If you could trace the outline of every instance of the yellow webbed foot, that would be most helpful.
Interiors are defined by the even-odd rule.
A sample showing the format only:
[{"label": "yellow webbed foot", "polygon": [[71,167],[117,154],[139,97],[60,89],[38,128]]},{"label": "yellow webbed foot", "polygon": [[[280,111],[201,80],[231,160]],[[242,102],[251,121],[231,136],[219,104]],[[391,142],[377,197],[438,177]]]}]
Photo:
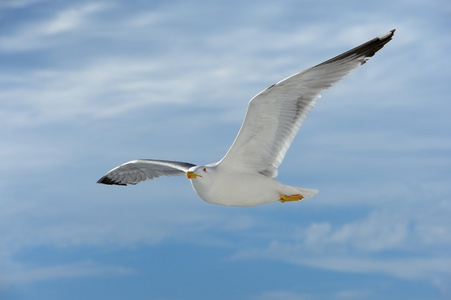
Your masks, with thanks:
[{"label": "yellow webbed foot", "polygon": [[279,193],[280,198],[279,201],[283,203],[288,202],[294,201],[298,201],[304,198],[301,194],[288,195],[282,194]]}]

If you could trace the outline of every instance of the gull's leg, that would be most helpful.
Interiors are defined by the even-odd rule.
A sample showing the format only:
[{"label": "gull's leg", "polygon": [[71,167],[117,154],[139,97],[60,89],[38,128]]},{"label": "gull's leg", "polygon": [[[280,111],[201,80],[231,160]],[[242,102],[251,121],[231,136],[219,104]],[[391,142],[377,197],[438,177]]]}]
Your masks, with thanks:
[{"label": "gull's leg", "polygon": [[298,201],[304,198],[301,194],[287,195],[279,193],[280,198],[279,201],[283,203],[288,202],[294,201]]}]

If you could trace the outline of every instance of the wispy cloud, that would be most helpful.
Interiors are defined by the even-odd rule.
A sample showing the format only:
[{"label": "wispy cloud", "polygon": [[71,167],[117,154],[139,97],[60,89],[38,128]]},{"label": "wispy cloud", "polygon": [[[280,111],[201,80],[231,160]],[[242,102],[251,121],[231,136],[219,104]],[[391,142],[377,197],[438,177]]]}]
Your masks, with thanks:
[{"label": "wispy cloud", "polygon": [[420,257],[380,259],[369,256],[355,254],[351,255],[340,255],[336,256],[326,255],[313,255],[308,253],[303,245],[289,245],[273,242],[267,249],[259,250],[247,250],[239,252],[234,259],[248,259],[265,258],[278,259],[291,262],[296,264],[310,266],[328,270],[355,273],[378,273],[388,275],[405,279],[416,280],[420,279],[435,282],[440,278],[444,278],[450,275],[449,267],[451,264],[451,257],[423,258]]},{"label": "wispy cloud", "polygon": [[294,292],[288,291],[267,291],[265,292],[251,297],[250,299],[261,300],[271,300],[275,299],[282,300],[311,300],[318,299],[318,297],[312,295],[300,294]]},{"label": "wispy cloud", "polygon": [[84,261],[75,263],[60,265],[40,267],[34,267],[17,264],[11,265],[11,263],[6,271],[4,268],[0,274],[0,291],[3,287],[5,289],[12,285],[19,286],[27,283],[43,281],[54,279],[74,278],[83,277],[110,276],[119,276],[126,275],[133,273],[133,269],[115,266],[104,266],[91,261]]},{"label": "wispy cloud", "polygon": [[23,8],[30,5],[41,2],[45,1],[47,0],[5,0],[0,3],[0,9],[16,8]]},{"label": "wispy cloud", "polygon": [[71,8],[58,12],[47,20],[33,21],[11,32],[7,35],[0,38],[0,51],[26,51],[44,48],[49,48],[54,46],[62,40],[66,40],[60,35],[82,30],[83,29],[87,30],[89,26],[88,21],[90,16],[106,9],[106,5],[99,3],[91,3],[82,6]]},{"label": "wispy cloud", "polygon": [[[314,223],[303,229],[298,229],[293,238],[296,242],[274,240],[267,248],[242,250],[237,252],[234,259],[255,259],[262,258],[282,260],[301,265],[311,266],[329,270],[356,273],[380,273],[404,279],[425,280],[435,283],[438,279],[450,276],[451,257],[446,253],[451,245],[448,237],[447,222],[442,218],[450,212],[445,210],[441,216],[432,211],[424,210],[417,220],[406,219],[407,213],[387,213],[375,212],[363,220],[334,227],[329,223]],[[441,225],[432,226],[431,231],[435,234],[426,234],[420,230],[425,226],[430,227],[422,224],[424,213],[442,220]],[[420,249],[413,248],[421,241],[429,237],[429,247],[437,253],[432,257],[423,257],[424,246]]]},{"label": "wispy cloud", "polygon": [[332,299],[342,300],[363,299],[367,299],[371,294],[371,292],[366,290],[341,290],[333,293],[323,292],[317,292],[309,294],[292,292],[293,291],[276,290],[278,291],[266,291],[260,294],[256,295],[250,297],[250,299],[261,300],[271,300],[275,299],[286,300],[309,300]]}]

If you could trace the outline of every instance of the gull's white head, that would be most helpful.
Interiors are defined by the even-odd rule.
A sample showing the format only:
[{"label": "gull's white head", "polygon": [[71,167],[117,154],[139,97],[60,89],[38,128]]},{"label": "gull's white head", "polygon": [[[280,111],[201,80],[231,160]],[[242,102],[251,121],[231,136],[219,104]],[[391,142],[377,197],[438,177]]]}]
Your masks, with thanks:
[{"label": "gull's white head", "polygon": [[187,178],[193,180],[193,179],[198,180],[200,179],[207,180],[213,172],[213,170],[211,167],[205,166],[196,166],[191,168],[186,172],[186,174]]},{"label": "gull's white head", "polygon": [[215,173],[216,169],[214,165],[209,165],[207,166],[196,166],[189,169],[186,173],[187,178],[189,178],[193,188],[199,196],[207,202],[212,202],[209,200],[212,196],[210,192],[211,192],[211,188],[214,184],[215,177]]}]

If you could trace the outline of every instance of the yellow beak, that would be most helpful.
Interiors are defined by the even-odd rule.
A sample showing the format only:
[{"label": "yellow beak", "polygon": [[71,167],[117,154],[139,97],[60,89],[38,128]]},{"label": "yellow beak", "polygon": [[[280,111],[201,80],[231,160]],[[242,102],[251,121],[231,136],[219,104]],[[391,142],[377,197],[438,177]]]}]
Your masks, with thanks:
[{"label": "yellow beak", "polygon": [[191,171],[188,171],[186,174],[187,178],[192,179],[196,179],[198,177],[202,177],[202,176],[195,173]]}]

